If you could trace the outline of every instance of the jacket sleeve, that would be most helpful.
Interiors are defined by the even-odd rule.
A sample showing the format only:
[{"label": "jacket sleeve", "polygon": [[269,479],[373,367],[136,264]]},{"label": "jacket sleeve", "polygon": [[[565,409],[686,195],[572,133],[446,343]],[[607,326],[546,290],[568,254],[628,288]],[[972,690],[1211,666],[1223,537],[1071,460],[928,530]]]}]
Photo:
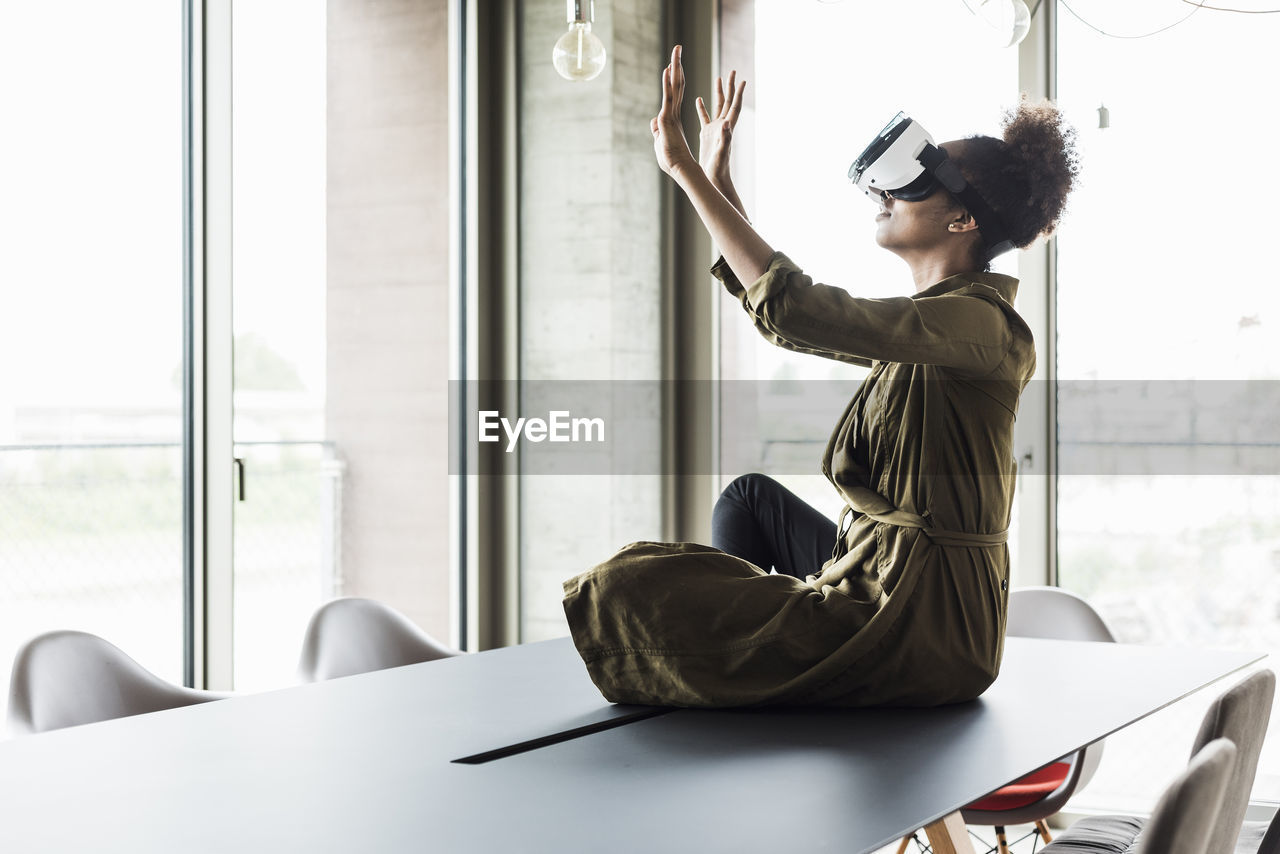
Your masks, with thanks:
[{"label": "jacket sleeve", "polygon": [[721,258],[711,271],[741,303],[762,336],[779,347],[867,366],[871,360],[933,365],[952,369],[964,374],[982,376],[993,370],[1010,350],[1013,337],[1003,312],[986,300],[957,293],[915,298],[904,297],[879,299],[855,298],[841,288],[815,283],[781,252],[775,252],[764,275],[745,288]]}]

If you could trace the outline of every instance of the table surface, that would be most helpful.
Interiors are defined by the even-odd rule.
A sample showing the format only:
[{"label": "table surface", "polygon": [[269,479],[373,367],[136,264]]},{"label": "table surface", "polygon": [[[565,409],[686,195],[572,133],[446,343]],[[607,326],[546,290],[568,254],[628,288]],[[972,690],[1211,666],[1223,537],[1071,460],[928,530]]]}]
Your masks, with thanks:
[{"label": "table surface", "polygon": [[[1254,653],[1008,638],[1001,678],[976,702],[931,709],[660,710],[609,705],[600,697],[566,638],[64,730],[0,743],[0,851],[190,852],[257,851],[626,852],[872,851],[1045,764],[1065,756],[1259,659]],[[470,765],[455,760],[495,753],[500,757]],[[1170,749],[1189,752],[1194,733]]]}]

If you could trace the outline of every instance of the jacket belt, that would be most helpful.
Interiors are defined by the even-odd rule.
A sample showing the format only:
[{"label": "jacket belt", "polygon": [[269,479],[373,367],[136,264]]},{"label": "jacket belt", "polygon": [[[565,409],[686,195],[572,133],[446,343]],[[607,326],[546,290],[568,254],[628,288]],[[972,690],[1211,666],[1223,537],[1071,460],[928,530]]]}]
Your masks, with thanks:
[{"label": "jacket belt", "polygon": [[1004,544],[1008,541],[1009,529],[991,533],[976,533],[946,530],[932,525],[927,517],[897,508],[877,493],[864,487],[843,488],[847,503],[838,523],[838,543],[846,533],[845,522],[846,516],[855,511],[878,522],[896,526],[920,529],[934,544],[945,546],[970,547],[990,547]]}]

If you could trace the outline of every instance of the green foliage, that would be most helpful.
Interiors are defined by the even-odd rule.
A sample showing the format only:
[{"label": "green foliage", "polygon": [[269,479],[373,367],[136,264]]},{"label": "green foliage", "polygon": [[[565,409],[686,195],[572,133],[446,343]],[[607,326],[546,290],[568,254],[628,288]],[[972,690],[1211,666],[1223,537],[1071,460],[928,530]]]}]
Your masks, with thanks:
[{"label": "green foliage", "polygon": [[[236,390],[265,391],[297,391],[306,390],[306,386],[293,363],[273,349],[264,337],[256,333],[246,333],[235,337],[233,346],[234,382]],[[182,366],[178,365],[171,374],[171,383],[174,388],[181,388]]]},{"label": "green foliage", "polygon": [[[163,448],[56,449],[6,454],[0,472],[0,537],[8,541],[41,542],[72,535],[108,538],[150,532],[171,532],[182,529],[181,457],[179,448]],[[237,520],[244,519],[247,524],[275,526],[318,526],[323,489],[316,446],[287,446],[272,454],[257,453],[248,457],[248,501],[237,507]]]}]

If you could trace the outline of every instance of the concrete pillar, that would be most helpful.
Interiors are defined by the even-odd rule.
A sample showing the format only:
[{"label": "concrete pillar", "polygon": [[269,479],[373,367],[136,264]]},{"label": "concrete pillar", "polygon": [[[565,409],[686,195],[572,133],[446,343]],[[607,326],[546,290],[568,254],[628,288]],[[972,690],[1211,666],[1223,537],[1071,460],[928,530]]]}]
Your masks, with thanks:
[{"label": "concrete pillar", "polygon": [[[524,0],[520,32],[520,326],[522,379],[536,381],[606,380],[590,396],[598,416],[602,407],[635,413],[636,395],[653,396],[652,418],[628,419],[625,429],[639,441],[660,449],[661,413],[658,397],[662,363],[662,175],[655,164],[649,122],[660,102],[660,75],[668,49],[661,0],[596,0],[594,32],[604,41],[608,55],[605,71],[591,82],[571,82],[558,77],[551,64],[552,45],[566,29],[565,0]],[[561,581],[600,562],[629,541],[660,538],[662,527],[660,461],[655,451],[652,470],[644,474],[538,475],[521,477],[521,630],[525,642],[565,634]],[[539,384],[551,403],[559,396],[554,384]],[[546,410],[520,413],[545,417]]]},{"label": "concrete pillar", "polygon": [[328,0],[328,240],[327,311],[328,337],[326,430],[346,465],[342,484],[341,593],[378,598],[405,612],[418,624],[444,640],[450,633],[448,425],[449,170],[448,0]]}]

